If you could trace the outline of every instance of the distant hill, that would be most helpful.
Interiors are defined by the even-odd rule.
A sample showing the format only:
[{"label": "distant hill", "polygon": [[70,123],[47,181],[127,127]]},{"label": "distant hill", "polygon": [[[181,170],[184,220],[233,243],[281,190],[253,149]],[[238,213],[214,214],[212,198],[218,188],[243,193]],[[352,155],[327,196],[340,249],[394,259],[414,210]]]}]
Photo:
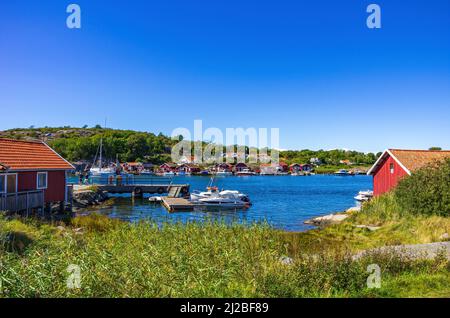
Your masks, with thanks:
[{"label": "distant hill", "polygon": [[[45,141],[59,153],[70,161],[92,161],[96,155],[101,138],[103,138],[104,156],[107,160],[114,161],[117,155],[121,162],[130,161],[147,161],[157,164],[170,161],[171,148],[177,142],[162,134],[155,135],[154,133],[104,128],[97,126],[90,128],[86,127],[80,128],[68,127],[20,128],[0,131],[0,138],[27,139],[37,139]],[[343,162],[359,165],[372,165],[378,156],[372,153],[365,154],[361,152],[344,150],[306,150],[289,150],[280,152],[280,159],[288,164],[297,163],[310,163],[313,157],[313,162],[328,165],[340,166],[345,165]]]},{"label": "distant hill", "polygon": [[161,134],[157,135],[147,132],[141,132],[130,130],[122,130],[103,128],[98,126],[93,128],[55,127],[10,129],[5,131],[0,131],[0,137],[8,138],[29,140],[38,139],[46,142],[65,158],[72,162],[79,161],[92,161],[97,154],[101,138],[103,138],[103,144],[104,156],[106,160],[114,161],[117,155],[120,161],[151,161],[155,163],[159,163],[170,161],[171,148],[175,142],[168,137]]}]

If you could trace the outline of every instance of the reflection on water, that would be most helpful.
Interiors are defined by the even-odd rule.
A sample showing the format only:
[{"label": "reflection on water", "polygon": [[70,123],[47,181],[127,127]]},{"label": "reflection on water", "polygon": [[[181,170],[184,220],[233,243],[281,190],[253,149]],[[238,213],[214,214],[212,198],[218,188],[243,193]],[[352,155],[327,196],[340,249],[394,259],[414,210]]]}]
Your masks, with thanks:
[{"label": "reflection on water", "polygon": [[[149,202],[148,197],[133,199],[129,196],[114,196],[114,205],[91,209],[110,216],[134,222],[143,219],[151,219],[158,222],[165,221],[179,221],[183,222],[192,221],[219,220],[227,222],[244,222],[249,223],[266,221],[277,228],[293,231],[299,231],[311,228],[303,224],[305,220],[317,216],[344,210],[355,205],[354,197],[358,191],[372,188],[371,178],[367,176],[344,176],[317,175],[308,177],[280,176],[224,177],[216,179],[216,185],[221,189],[238,190],[249,195],[253,204],[250,208],[243,210],[226,210],[206,211],[199,209],[192,211],[168,213],[159,203]],[[174,183],[187,183],[191,185],[191,190],[204,190],[210,179],[206,177],[196,177],[174,177]]]}]

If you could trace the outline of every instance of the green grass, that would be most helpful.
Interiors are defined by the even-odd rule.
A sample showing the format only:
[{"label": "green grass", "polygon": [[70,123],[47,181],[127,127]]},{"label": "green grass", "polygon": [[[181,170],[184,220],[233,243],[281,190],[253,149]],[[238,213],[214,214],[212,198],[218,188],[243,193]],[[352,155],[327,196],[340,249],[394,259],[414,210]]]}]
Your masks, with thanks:
[{"label": "green grass", "polygon": [[[150,221],[131,224],[96,215],[74,218],[72,224],[61,227],[32,220],[14,219],[0,219],[0,263],[1,297],[408,297],[449,296],[449,263],[441,259],[430,261],[415,261],[379,255],[372,255],[358,261],[351,261],[352,250],[374,245],[369,237],[377,233],[355,232],[351,221],[319,231],[312,231],[305,233],[288,233],[275,230],[264,224],[248,225],[214,223],[166,224],[160,226]],[[366,288],[367,264],[378,263],[382,270],[382,289],[370,289]],[[81,267],[81,289],[67,289],[66,282],[69,274],[66,269],[71,263]],[[284,256],[294,259],[291,265],[282,264],[279,258]],[[411,240],[402,234],[399,239]]]}]

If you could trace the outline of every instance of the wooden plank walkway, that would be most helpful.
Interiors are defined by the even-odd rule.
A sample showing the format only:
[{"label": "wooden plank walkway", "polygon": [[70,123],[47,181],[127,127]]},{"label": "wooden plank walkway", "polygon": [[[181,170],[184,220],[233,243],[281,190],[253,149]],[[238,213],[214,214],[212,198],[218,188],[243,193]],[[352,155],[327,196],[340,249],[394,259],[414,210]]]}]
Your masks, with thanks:
[{"label": "wooden plank walkway", "polygon": [[169,212],[173,212],[179,210],[181,210],[190,211],[194,209],[194,204],[186,199],[184,198],[163,197],[162,200],[162,204]]},{"label": "wooden plank walkway", "polygon": [[134,184],[132,185],[97,185],[97,188],[102,191],[105,191],[109,193],[132,193],[141,195],[145,193],[154,194],[158,193],[159,194],[167,193],[172,189],[177,189],[178,193],[184,190],[186,193],[189,192],[189,184],[173,184],[169,185],[165,184],[155,184],[151,185],[141,184]]}]

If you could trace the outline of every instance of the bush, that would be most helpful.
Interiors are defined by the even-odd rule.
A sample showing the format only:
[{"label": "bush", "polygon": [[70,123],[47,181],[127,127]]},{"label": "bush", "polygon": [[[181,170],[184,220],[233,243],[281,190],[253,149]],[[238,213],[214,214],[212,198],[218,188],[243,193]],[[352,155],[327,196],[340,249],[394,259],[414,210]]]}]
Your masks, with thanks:
[{"label": "bush", "polygon": [[450,216],[450,157],[444,161],[439,162],[435,162],[424,168],[418,170],[408,177],[400,181],[394,193],[396,200],[403,209],[409,213],[414,214],[436,215],[445,216]]}]

